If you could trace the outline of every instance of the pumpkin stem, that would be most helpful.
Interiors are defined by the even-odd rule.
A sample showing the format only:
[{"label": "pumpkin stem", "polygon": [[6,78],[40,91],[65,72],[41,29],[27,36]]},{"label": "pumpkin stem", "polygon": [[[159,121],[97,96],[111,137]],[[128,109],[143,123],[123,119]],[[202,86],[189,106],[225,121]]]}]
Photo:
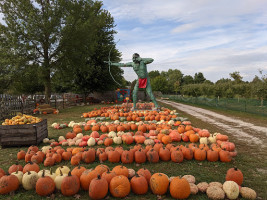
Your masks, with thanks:
[{"label": "pumpkin stem", "polygon": [[60,176],[63,176],[63,174],[61,170],[62,169],[59,169],[60,173]]},{"label": "pumpkin stem", "polygon": [[42,177],[45,177],[45,169],[43,169]]},{"label": "pumpkin stem", "polygon": [[19,165],[18,159],[15,164],[18,165]]},{"label": "pumpkin stem", "polygon": [[29,176],[31,174],[29,170],[28,173]]},{"label": "pumpkin stem", "polygon": [[97,177],[99,181],[101,178],[101,177],[98,173]]},{"label": "pumpkin stem", "polygon": [[52,169],[51,167],[50,169],[50,175],[52,175],[53,174]]},{"label": "pumpkin stem", "polygon": [[236,167],[233,168],[235,169],[233,170],[238,171],[238,168]]},{"label": "pumpkin stem", "polygon": [[71,176],[71,171],[69,171],[68,176]]}]

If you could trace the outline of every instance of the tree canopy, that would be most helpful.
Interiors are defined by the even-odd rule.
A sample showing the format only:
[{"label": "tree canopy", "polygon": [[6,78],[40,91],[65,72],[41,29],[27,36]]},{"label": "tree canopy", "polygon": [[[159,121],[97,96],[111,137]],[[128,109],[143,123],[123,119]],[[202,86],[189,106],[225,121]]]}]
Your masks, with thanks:
[{"label": "tree canopy", "polygon": [[[109,50],[112,49],[110,56],[112,60],[120,61],[120,54],[115,46],[114,39],[115,29],[114,20],[108,11],[102,8],[103,4],[99,1],[79,0],[80,1],[72,0],[68,1],[62,0],[6,0],[0,2],[0,9],[4,16],[4,23],[0,25],[0,42],[1,52],[0,57],[1,63],[0,82],[5,82],[9,87],[18,74],[24,75],[32,71],[32,75],[37,79],[32,85],[41,83],[45,91],[46,98],[49,99],[52,89],[60,88],[79,92],[86,94],[93,91],[104,90],[117,87],[108,74],[109,72],[107,64],[103,61],[108,60]],[[112,67],[111,72],[116,79],[120,82],[122,81],[122,70],[117,67]],[[12,87],[21,92],[34,92],[29,90],[31,84],[26,83],[27,79],[23,79],[24,89],[19,87]],[[34,91],[38,92],[41,88],[38,85]],[[3,78],[4,72],[8,72],[8,76]]]}]

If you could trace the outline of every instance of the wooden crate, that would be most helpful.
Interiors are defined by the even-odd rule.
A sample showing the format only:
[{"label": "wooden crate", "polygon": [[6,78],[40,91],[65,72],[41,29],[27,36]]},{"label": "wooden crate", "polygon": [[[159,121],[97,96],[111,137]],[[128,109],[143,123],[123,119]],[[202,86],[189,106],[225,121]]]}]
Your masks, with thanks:
[{"label": "wooden crate", "polygon": [[22,146],[37,145],[45,138],[48,137],[47,122],[46,118],[40,122],[35,124],[15,125],[6,125],[0,126],[0,143],[2,147],[18,146]]}]

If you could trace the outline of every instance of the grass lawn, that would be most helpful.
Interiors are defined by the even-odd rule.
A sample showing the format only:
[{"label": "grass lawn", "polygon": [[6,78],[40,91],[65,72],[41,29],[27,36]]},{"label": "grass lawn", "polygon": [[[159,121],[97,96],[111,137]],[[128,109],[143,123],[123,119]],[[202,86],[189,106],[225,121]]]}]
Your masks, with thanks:
[{"label": "grass lawn", "polygon": [[[206,161],[201,162],[193,160],[191,161],[185,161],[179,164],[174,163],[170,161],[166,162],[160,161],[159,163],[155,164],[146,163],[139,166],[135,164],[127,164],[124,166],[137,170],[142,167],[148,168],[152,173],[159,172],[165,173],[169,176],[180,176],[188,174],[195,175],[197,183],[202,182],[207,182],[218,181],[224,183],[226,171],[230,168],[235,166],[242,170],[244,177],[244,181],[243,186],[251,187],[252,189],[256,190],[259,199],[267,199],[267,164],[266,157],[267,153],[266,149],[260,149],[256,146],[252,147],[242,142],[232,140],[231,136],[229,136],[231,141],[235,143],[237,148],[238,154],[232,162],[228,163],[216,162],[214,163]],[[79,122],[84,120],[80,117],[83,112],[87,112],[95,108],[99,108],[103,105],[99,105],[95,106],[79,106],[61,110],[58,115],[42,115],[43,118],[47,118],[48,124],[49,138],[57,139],[61,135],[65,135],[72,128],[67,128],[59,130],[51,128],[51,124],[55,122],[68,122],[72,121]],[[27,150],[27,147],[23,147],[19,148],[0,148],[0,168],[1,168],[7,171],[10,165],[14,164],[16,160],[16,155],[19,149]],[[35,191],[26,191],[21,188],[12,195],[1,195],[0,199],[18,199],[22,200],[37,199],[47,199],[47,197],[42,198],[35,193]],[[195,127],[204,128],[208,129],[211,133],[218,132],[224,133],[224,131],[203,122],[192,116],[188,116],[184,113],[180,112],[182,116],[188,117]],[[60,192],[54,192],[56,193],[49,198],[54,199],[88,199],[88,193],[84,191],[80,191],[79,194],[74,197],[65,197],[60,194]],[[124,199],[157,199],[157,196],[152,194],[150,191],[146,195],[138,196],[132,193]],[[208,199],[205,194],[198,194],[196,195],[190,195],[189,199]],[[83,166],[89,169],[94,167],[99,164],[99,161],[92,164],[86,164],[82,163]],[[70,162],[64,161],[60,165],[66,165],[73,169],[74,167],[70,165]],[[111,168],[117,165],[108,162],[103,162]],[[171,199],[170,193],[160,198],[164,199]],[[258,118],[258,123],[263,123],[263,119]],[[42,169],[46,168],[41,163],[40,168]],[[20,165],[25,165],[25,162],[20,161]],[[110,194],[106,199],[113,199]],[[129,146],[123,145],[124,149],[129,148]],[[54,171],[59,165],[52,167]],[[41,143],[40,147],[44,145]]]}]

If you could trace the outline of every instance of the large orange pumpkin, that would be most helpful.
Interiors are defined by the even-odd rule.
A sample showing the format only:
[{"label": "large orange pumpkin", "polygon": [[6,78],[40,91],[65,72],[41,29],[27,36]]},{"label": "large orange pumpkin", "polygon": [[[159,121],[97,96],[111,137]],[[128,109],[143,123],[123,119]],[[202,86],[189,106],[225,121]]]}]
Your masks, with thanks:
[{"label": "large orange pumpkin", "polygon": [[113,197],[122,198],[126,197],[130,192],[131,188],[130,182],[126,176],[120,175],[121,176],[116,176],[110,180],[109,190]]},{"label": "large orange pumpkin", "polygon": [[[78,177],[77,176],[73,176],[72,177],[71,172],[69,172],[68,176],[64,177],[61,184],[61,193],[65,196],[72,196],[79,192],[80,186],[80,181]],[[89,187],[90,186],[88,186],[87,191]]]},{"label": "large orange pumpkin", "polygon": [[91,182],[95,177],[96,179],[98,174],[96,170],[92,170],[88,169],[86,170],[81,174],[80,179],[82,189],[87,190],[89,190],[89,187]]},{"label": "large orange pumpkin", "polygon": [[105,199],[103,198],[107,195],[108,191],[108,183],[106,179],[105,178],[101,178],[101,177],[99,174],[98,177],[92,180],[89,187],[89,197],[92,199]]},{"label": "large orange pumpkin", "polygon": [[151,190],[153,193],[154,194],[159,195],[163,195],[167,192],[169,184],[169,180],[167,176],[168,175],[166,175],[162,173],[156,173],[152,175],[150,179],[150,186]]},{"label": "large orange pumpkin", "polygon": [[148,190],[148,184],[146,178],[143,176],[139,176],[137,173],[131,180],[131,188],[134,194],[143,195],[141,194],[146,194]]},{"label": "large orange pumpkin", "polygon": [[190,193],[190,186],[187,180],[183,178],[176,177],[171,181],[170,186],[170,193],[173,198],[178,199],[185,199],[189,197]]}]

